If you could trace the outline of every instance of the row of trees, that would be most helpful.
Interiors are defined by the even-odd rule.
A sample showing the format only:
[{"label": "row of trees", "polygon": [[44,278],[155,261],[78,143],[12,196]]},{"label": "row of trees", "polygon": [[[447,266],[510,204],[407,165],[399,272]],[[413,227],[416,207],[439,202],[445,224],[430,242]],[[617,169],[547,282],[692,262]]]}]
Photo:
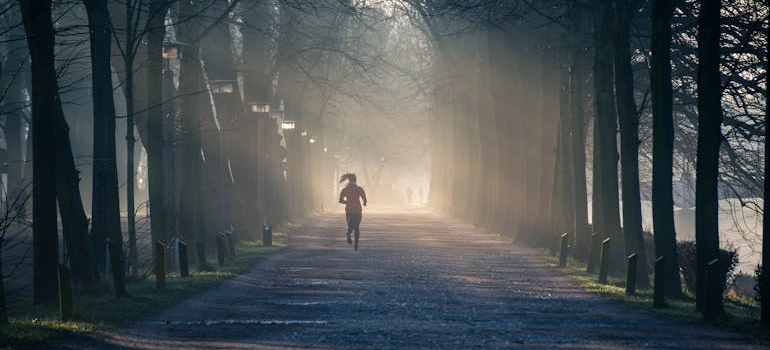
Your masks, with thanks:
[{"label": "row of trees", "polygon": [[[570,232],[576,258],[589,262],[593,231],[616,243],[615,269],[621,270],[626,253],[666,257],[666,295],[681,295],[674,233],[672,179],[696,171],[699,269],[698,308],[710,317],[721,313],[721,293],[707,293],[702,272],[718,251],[717,211],[718,179],[736,194],[758,196],[761,191],[764,127],[767,5],[759,1],[742,1],[721,7],[719,1],[491,1],[409,0],[393,2],[320,1],[190,2],[157,1],[49,1],[1,1],[6,23],[25,23],[6,27],[2,78],[6,88],[3,101],[10,185],[33,173],[35,301],[51,300],[57,256],[57,202],[69,264],[79,285],[94,285],[104,268],[104,242],[121,242],[118,158],[125,152],[128,264],[135,269],[141,246],[134,227],[135,139],[146,149],[152,241],[179,237],[189,242],[211,243],[214,233],[233,227],[244,236],[254,235],[265,221],[277,223],[322,207],[336,164],[363,173],[368,183],[377,182],[384,166],[409,150],[402,145],[423,145],[420,133],[399,139],[397,125],[424,128],[419,116],[426,101],[432,101],[430,125],[431,201],[436,206],[479,225],[510,235],[518,242],[553,247],[559,232]],[[643,250],[640,182],[651,182],[655,252]],[[282,131],[275,121],[250,111],[256,101],[285,106],[285,114],[298,122],[295,131]],[[84,143],[92,152],[91,192],[81,200],[76,149]],[[84,87],[93,106],[75,113],[94,116],[88,123],[66,112]],[[126,149],[119,152],[114,135],[123,118],[126,122]],[[218,83],[235,81],[231,93],[215,93]],[[162,58],[176,41],[181,57]],[[116,114],[116,98],[125,100],[125,118]],[[742,197],[744,205],[759,210],[758,202]],[[23,152],[25,139],[32,141],[32,156]],[[93,134],[85,143],[80,129],[90,129]],[[648,276],[645,264],[639,264],[639,276]],[[24,121],[27,103],[31,106],[31,119]],[[71,138],[67,123],[77,125]],[[21,167],[31,159],[33,169]]]},{"label": "row of trees", "polygon": [[[430,63],[423,60],[429,47],[407,17],[394,18],[394,8],[380,4],[355,4],[351,1],[207,1],[188,3],[164,0],[111,2],[102,0],[28,2],[1,0],[3,23],[0,42],[3,126],[8,146],[8,195],[24,197],[16,188],[32,182],[32,265],[34,303],[43,303],[56,298],[56,269],[59,262],[71,268],[77,289],[99,292],[108,273],[106,242],[119,246],[125,267],[111,266],[135,277],[149,270],[153,262],[151,244],[157,241],[170,244],[175,238],[203,248],[195,255],[201,269],[206,269],[206,248],[214,245],[216,233],[232,229],[239,239],[257,238],[263,224],[277,224],[322,208],[335,199],[336,174],[357,171],[374,195],[387,167],[408,159],[400,169],[412,169],[423,164],[428,154],[412,150],[426,147],[424,107],[427,87],[421,74]],[[149,217],[149,232],[140,231]],[[405,99],[413,102],[393,111]]]},{"label": "row of trees", "polygon": [[[360,12],[349,2],[328,1],[309,4],[303,1],[209,1],[186,3],[162,0],[110,2],[104,0],[72,1],[0,1],[3,19],[2,46],[2,110],[8,153],[8,193],[23,196],[17,189],[32,180],[33,299],[36,304],[56,299],[56,269],[59,262],[71,267],[74,282],[82,290],[96,290],[107,274],[106,242],[119,245],[126,267],[112,267],[134,275],[149,266],[152,241],[168,243],[175,237],[193,245],[214,246],[216,233],[232,229],[240,239],[257,238],[263,224],[277,224],[322,208],[322,197],[331,197],[320,187],[332,182],[333,171],[321,140],[324,114],[330,110],[329,102],[356,62],[352,55],[344,55],[351,28]],[[150,221],[149,238],[137,233],[137,199],[147,196]],[[201,268],[205,268],[205,248],[196,255]],[[59,222],[66,254],[59,253]],[[117,141],[119,131],[125,131],[125,149]],[[280,127],[291,118],[295,129]],[[120,169],[124,169],[125,186],[121,182]],[[147,178],[136,175],[146,168]],[[126,188],[123,200],[119,189]],[[146,159],[137,157],[146,151]]]},{"label": "row of trees", "polygon": [[[764,1],[742,1],[723,5],[718,1],[615,1],[475,2],[415,2],[434,44],[435,108],[432,141],[433,178],[431,196],[433,202],[456,215],[529,244],[555,248],[559,233],[570,231],[575,257],[595,267],[597,263],[590,233],[598,232],[601,238],[611,238],[616,253],[612,265],[616,271],[624,269],[624,256],[636,253],[642,262],[653,257],[666,258],[665,294],[672,298],[682,294],[676,248],[672,179],[693,174],[696,180],[697,308],[709,319],[722,313],[722,293],[718,282],[706,284],[707,263],[717,258],[720,243],[718,219],[720,187],[726,188],[747,206],[758,210],[762,191],[762,154],[758,146],[765,141],[764,106],[766,99],[767,7]],[[640,182],[650,181],[655,251],[644,250]],[[647,263],[638,265],[641,286],[649,286]]]}]

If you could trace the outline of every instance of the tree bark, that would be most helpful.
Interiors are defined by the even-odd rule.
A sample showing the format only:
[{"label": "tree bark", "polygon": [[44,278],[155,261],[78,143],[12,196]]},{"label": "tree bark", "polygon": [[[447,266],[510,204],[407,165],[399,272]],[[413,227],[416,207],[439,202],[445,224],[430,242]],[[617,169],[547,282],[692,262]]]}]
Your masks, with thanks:
[{"label": "tree bark", "polygon": [[120,48],[120,55],[115,55],[112,59],[114,65],[123,64],[123,74],[118,74],[118,78],[124,80],[124,92],[126,107],[126,133],[125,137],[126,145],[126,201],[128,244],[128,264],[127,271],[133,274],[137,273],[138,258],[137,253],[135,188],[136,190],[136,161],[135,150],[136,136],[135,129],[136,125],[135,120],[136,93],[135,82],[136,73],[134,63],[138,49],[137,45],[140,41],[143,33],[139,32],[136,26],[136,15],[141,12],[141,2],[128,0],[125,4],[113,4],[109,10],[113,18],[113,26],[115,26],[118,15],[122,15],[126,22],[120,23],[125,33],[121,46],[120,39],[117,37],[113,46]]},{"label": "tree bark", "polygon": [[583,49],[579,39],[582,32],[582,7],[573,3],[570,10],[569,50],[569,97],[570,131],[569,138],[572,160],[574,212],[575,221],[574,234],[575,257],[582,261],[587,261],[590,247],[590,237],[591,233],[589,229],[588,218],[586,178],[586,156],[585,119],[583,108],[584,99],[583,86],[584,69],[582,65]]},{"label": "tree bark", "polygon": [[649,287],[649,283],[646,254],[643,236],[638,158],[639,146],[639,117],[636,111],[636,103],[634,97],[634,82],[631,64],[629,20],[633,11],[629,6],[629,0],[616,0],[615,17],[616,22],[615,37],[615,87],[621,139],[620,140],[621,154],[623,214],[623,232],[625,248],[625,255],[637,254],[638,261],[642,261],[637,266],[637,286],[645,289]]},{"label": "tree bark", "polygon": [[112,75],[110,61],[111,36],[110,19],[106,0],[83,0],[88,14],[91,50],[92,91],[94,115],[93,154],[92,229],[92,236],[97,264],[102,270],[109,264],[106,262],[105,245],[108,240],[122,248],[122,241],[117,171],[115,132],[116,128],[114,99],[112,89]]},{"label": "tree bark", "polygon": [[[3,67],[4,73],[0,80],[0,88],[7,88],[6,93],[2,99],[2,113],[6,116],[4,129],[6,137],[7,149],[7,181],[9,198],[10,202],[18,195],[25,196],[27,195],[19,192],[26,188],[30,179],[24,177],[24,131],[22,127],[25,118],[24,114],[26,101],[24,94],[30,83],[21,72],[28,70],[25,41],[11,41],[6,43],[8,51]],[[20,19],[12,10],[0,18],[8,23],[20,23]],[[8,35],[19,37],[24,36],[24,27],[14,25],[9,31]]]},{"label": "tree bark", "polygon": [[[614,102],[613,75],[613,42],[612,38],[613,28],[613,3],[597,0],[594,3],[594,33],[595,47],[594,68],[595,124],[594,147],[598,147],[598,159],[594,162],[599,164],[599,183],[595,181],[594,196],[600,198],[599,208],[600,212],[599,231],[602,238],[611,238],[616,247],[622,246],[620,233],[618,183],[617,117]],[[622,266],[622,262],[613,259],[610,265],[613,270]],[[595,169],[594,176],[598,175]]]},{"label": "tree bark", "polygon": [[719,257],[718,196],[719,150],[722,139],[721,128],[722,121],[721,86],[719,69],[720,59],[719,39],[720,35],[720,12],[721,4],[719,0],[703,0],[701,4],[701,10],[698,21],[698,137],[696,171],[696,246],[697,264],[696,287],[696,309],[702,311],[705,319],[714,319],[723,312],[723,304],[721,282],[706,281],[708,262]]},{"label": "tree bark", "polygon": [[498,204],[500,181],[499,145],[499,141],[492,98],[490,93],[491,69],[491,60],[489,47],[490,43],[490,37],[488,33],[492,28],[486,28],[480,34],[480,38],[483,43],[477,54],[479,58],[480,70],[480,79],[478,83],[478,106],[479,114],[482,118],[480,122],[482,155],[482,170],[481,188],[483,195],[480,211],[480,225],[491,231],[496,228],[494,211]]},{"label": "tree bark", "polygon": [[[761,271],[758,282],[760,291],[760,319],[762,324],[766,327],[770,326],[770,215],[768,212],[770,209],[769,201],[770,203],[770,161],[767,156],[770,156],[770,139],[767,135],[769,130],[767,122],[765,125],[765,135],[764,152],[765,156],[764,169],[763,209],[762,244],[762,254]],[[770,88],[765,88],[765,120],[770,120]],[[765,71],[770,73],[770,40],[767,40],[765,50]],[[770,39],[770,25],[765,30],[766,37]],[[770,0],[765,0],[766,7],[770,8]]]},{"label": "tree bark", "polygon": [[[202,161],[201,121],[209,116],[212,110],[209,101],[209,97],[203,78],[200,54],[200,36],[202,32],[201,23],[194,20],[189,20],[192,16],[202,10],[199,3],[193,3],[181,8],[180,18],[187,19],[180,27],[177,34],[180,41],[187,43],[184,49],[184,56],[181,62],[179,82],[180,100],[180,141],[177,148],[181,157],[180,166],[177,171],[179,182],[179,233],[197,243],[208,244],[213,239],[214,232],[210,232],[208,237],[205,227],[209,214],[203,212],[202,180]],[[198,261],[201,267],[205,267],[206,261]]]},{"label": "tree bark", "polygon": [[[163,41],[165,34],[164,20],[167,9],[165,0],[152,0],[149,4],[149,16],[148,29],[146,38],[147,42],[146,61],[147,59],[146,91],[148,104],[147,119],[147,141],[148,175],[151,235],[152,242],[165,241],[168,237],[165,231],[166,223],[164,200],[165,186],[164,167],[164,149],[163,78],[163,59],[161,55]],[[158,263],[154,256],[153,261]]]},{"label": "tree bark", "polygon": [[80,181],[79,172],[76,167],[70,137],[69,127],[65,118],[62,106],[59,102],[55,107],[56,112],[54,116],[57,133],[56,138],[56,189],[58,206],[61,219],[64,242],[67,249],[73,282],[77,286],[86,288],[97,283],[99,278],[91,238],[88,231],[89,225],[88,219],[84,209],[79,185]]},{"label": "tree bark", "polygon": [[19,3],[27,36],[27,41],[31,59],[32,87],[31,97],[32,107],[33,165],[35,170],[33,176],[33,302],[37,304],[53,301],[58,294],[56,286],[58,261],[58,242],[56,208],[56,178],[41,169],[55,169],[56,160],[54,139],[56,134],[54,119],[56,113],[55,106],[59,102],[57,76],[55,68],[54,43],[54,31],[51,18],[51,0],[31,1],[20,0]]},{"label": "tree bark", "polygon": [[[533,235],[532,241],[539,246],[549,247],[559,229],[549,219],[549,213],[552,206],[554,176],[556,163],[554,161],[558,155],[557,147],[560,146],[556,139],[560,133],[560,111],[559,58],[558,51],[554,45],[543,47],[533,47],[534,50],[538,50],[539,59],[537,80],[539,84],[537,90],[536,105],[533,106],[535,114],[539,116],[537,125],[532,125],[538,136],[538,141],[533,143],[536,148],[528,154],[527,162],[530,167],[529,171],[527,189],[535,190],[528,193],[527,198],[538,198],[534,211],[529,215],[534,219],[531,225],[532,231],[528,234]],[[558,220],[564,222],[563,218]]]},{"label": "tree bark", "polygon": [[671,73],[671,45],[672,41],[671,26],[674,8],[673,2],[665,0],[652,0],[652,17],[651,60],[650,78],[652,102],[653,134],[653,148],[652,211],[655,251],[656,257],[664,257],[666,266],[664,279],[665,295],[669,297],[678,297],[682,295],[679,271],[679,262],[676,244],[676,235],[674,226],[673,189],[672,183],[673,171],[674,134],[673,111],[673,97]]},{"label": "tree bark", "polygon": [[[215,192],[210,200],[214,203],[218,214],[214,224],[215,230],[222,231],[229,229],[235,218],[233,214],[234,206],[230,205],[236,194],[233,190],[228,164],[231,154],[237,149],[231,149],[229,140],[234,139],[234,120],[243,120],[243,104],[240,89],[236,83],[232,93],[215,93],[213,99],[216,112],[216,125],[210,125],[206,128],[216,129],[216,133],[212,132],[217,138],[216,162],[212,162],[217,170],[209,172],[213,177]],[[221,51],[233,52],[232,41],[229,24],[225,23],[218,25],[202,42],[202,52],[208,78],[214,80],[236,80],[236,64],[234,55],[224,55]]]},{"label": "tree bark", "polygon": [[[495,172],[494,187],[490,211],[492,216],[492,230],[509,234],[507,220],[509,216],[508,209],[508,199],[507,192],[510,187],[510,180],[507,176],[510,172],[508,161],[507,150],[511,150],[510,143],[506,129],[509,123],[507,103],[510,102],[509,91],[506,84],[510,82],[505,76],[511,63],[506,56],[505,32],[503,30],[490,28],[488,32],[488,43],[487,47],[489,60],[489,86],[488,90],[490,97],[492,118],[492,122],[495,126],[490,132],[494,133],[495,152],[491,161],[497,163]],[[442,126],[437,123],[431,130]],[[435,142],[439,142],[440,140],[431,140],[431,146]],[[431,157],[431,162],[435,161]]]}]

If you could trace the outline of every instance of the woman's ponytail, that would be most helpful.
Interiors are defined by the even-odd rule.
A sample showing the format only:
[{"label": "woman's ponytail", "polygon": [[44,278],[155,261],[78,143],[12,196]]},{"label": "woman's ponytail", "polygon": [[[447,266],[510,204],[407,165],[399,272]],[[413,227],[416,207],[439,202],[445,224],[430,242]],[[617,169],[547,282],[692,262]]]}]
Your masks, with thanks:
[{"label": "woman's ponytail", "polygon": [[347,173],[342,175],[339,181],[340,183],[346,181],[344,180],[348,180],[351,182],[356,182],[356,175],[352,173]]}]

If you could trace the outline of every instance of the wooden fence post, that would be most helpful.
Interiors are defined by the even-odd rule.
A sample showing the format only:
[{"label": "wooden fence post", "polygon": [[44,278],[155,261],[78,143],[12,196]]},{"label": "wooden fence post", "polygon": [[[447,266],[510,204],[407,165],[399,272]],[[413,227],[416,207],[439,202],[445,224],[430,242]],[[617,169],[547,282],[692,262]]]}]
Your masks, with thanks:
[{"label": "wooden fence post", "polygon": [[161,289],[165,288],[165,272],[166,264],[166,248],[164,244],[160,241],[155,241],[155,249],[156,261],[155,265],[156,285],[157,288]]},{"label": "wooden fence post", "polygon": [[587,265],[587,272],[596,272],[596,262],[597,262],[600,249],[600,237],[598,231],[591,234],[589,250],[589,255]]},{"label": "wooden fence post", "polygon": [[222,233],[216,235],[217,250],[217,254],[218,262],[220,266],[224,266],[225,262],[225,256],[226,252],[225,247],[226,241],[225,243],[225,238],[224,234],[220,234]]},{"label": "wooden fence post", "polygon": [[560,257],[559,262],[559,266],[563,268],[564,267],[566,267],[567,259],[567,255],[569,247],[568,244],[568,233],[563,233],[561,236]]},{"label": "wooden fence post", "polygon": [[664,307],[665,305],[665,256],[660,256],[655,260],[654,275],[654,294],[653,307]]},{"label": "wooden fence post", "polygon": [[704,320],[714,320],[718,318],[722,310],[718,301],[722,294],[720,264],[718,259],[710,260],[707,265],[705,289],[704,297],[705,301],[703,305],[703,316]]},{"label": "wooden fence post", "polygon": [[599,283],[608,284],[608,278],[607,278],[610,259],[611,238],[607,238],[602,241],[601,250],[599,278]]},{"label": "wooden fence post", "polygon": [[108,246],[109,258],[115,293],[116,298],[120,298],[121,296],[125,294],[125,288],[124,269],[122,257],[122,253],[120,248],[117,244],[108,241],[107,244]]},{"label": "wooden fence post", "polygon": [[72,288],[70,270],[62,264],[58,264],[58,276],[59,298],[60,317],[62,321],[66,321],[72,318],[73,307]]},{"label": "wooden fence post", "polygon": [[637,254],[633,253],[627,257],[627,267],[626,290],[626,295],[635,295],[637,272]]},{"label": "wooden fence post", "polygon": [[177,240],[177,254],[179,265],[179,271],[181,277],[189,277],[189,268],[187,250],[187,244],[181,240]]},{"label": "wooden fence post", "polygon": [[263,246],[272,246],[272,227],[269,225],[264,225],[263,228],[263,236],[262,240],[263,242]]}]

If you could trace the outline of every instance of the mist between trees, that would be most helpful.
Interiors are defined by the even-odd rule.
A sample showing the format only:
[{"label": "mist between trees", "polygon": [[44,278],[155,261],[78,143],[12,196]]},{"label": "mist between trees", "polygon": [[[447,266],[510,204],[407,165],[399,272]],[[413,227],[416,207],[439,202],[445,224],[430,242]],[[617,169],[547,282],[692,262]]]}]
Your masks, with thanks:
[{"label": "mist between trees", "polygon": [[[588,262],[592,231],[616,242],[615,270],[623,270],[622,256],[637,252],[643,261],[666,255],[668,296],[681,294],[676,253],[675,211],[693,210],[699,261],[708,262],[727,241],[742,252],[752,246],[757,257],[763,201],[767,36],[767,5],[760,1],[738,1],[720,6],[712,1],[422,1],[282,0],[260,1],[0,1],[0,86],[4,141],[4,200],[29,195],[20,189],[32,182],[32,205],[26,213],[35,247],[30,258],[35,302],[53,300],[56,264],[66,263],[81,290],[94,290],[106,276],[105,241],[120,242],[127,275],[147,275],[153,263],[150,244],[178,239],[207,248],[196,258],[205,269],[204,252],[214,246],[216,233],[231,230],[241,239],[257,239],[264,224],[278,225],[310,213],[335,208],[339,174],[355,172],[375,205],[425,204],[510,237],[517,243],[554,248],[561,232],[568,232],[574,257]],[[734,218],[730,238],[720,233],[719,210]],[[649,286],[647,264],[639,264],[640,286]],[[643,230],[654,231],[654,248],[645,248]]]}]

